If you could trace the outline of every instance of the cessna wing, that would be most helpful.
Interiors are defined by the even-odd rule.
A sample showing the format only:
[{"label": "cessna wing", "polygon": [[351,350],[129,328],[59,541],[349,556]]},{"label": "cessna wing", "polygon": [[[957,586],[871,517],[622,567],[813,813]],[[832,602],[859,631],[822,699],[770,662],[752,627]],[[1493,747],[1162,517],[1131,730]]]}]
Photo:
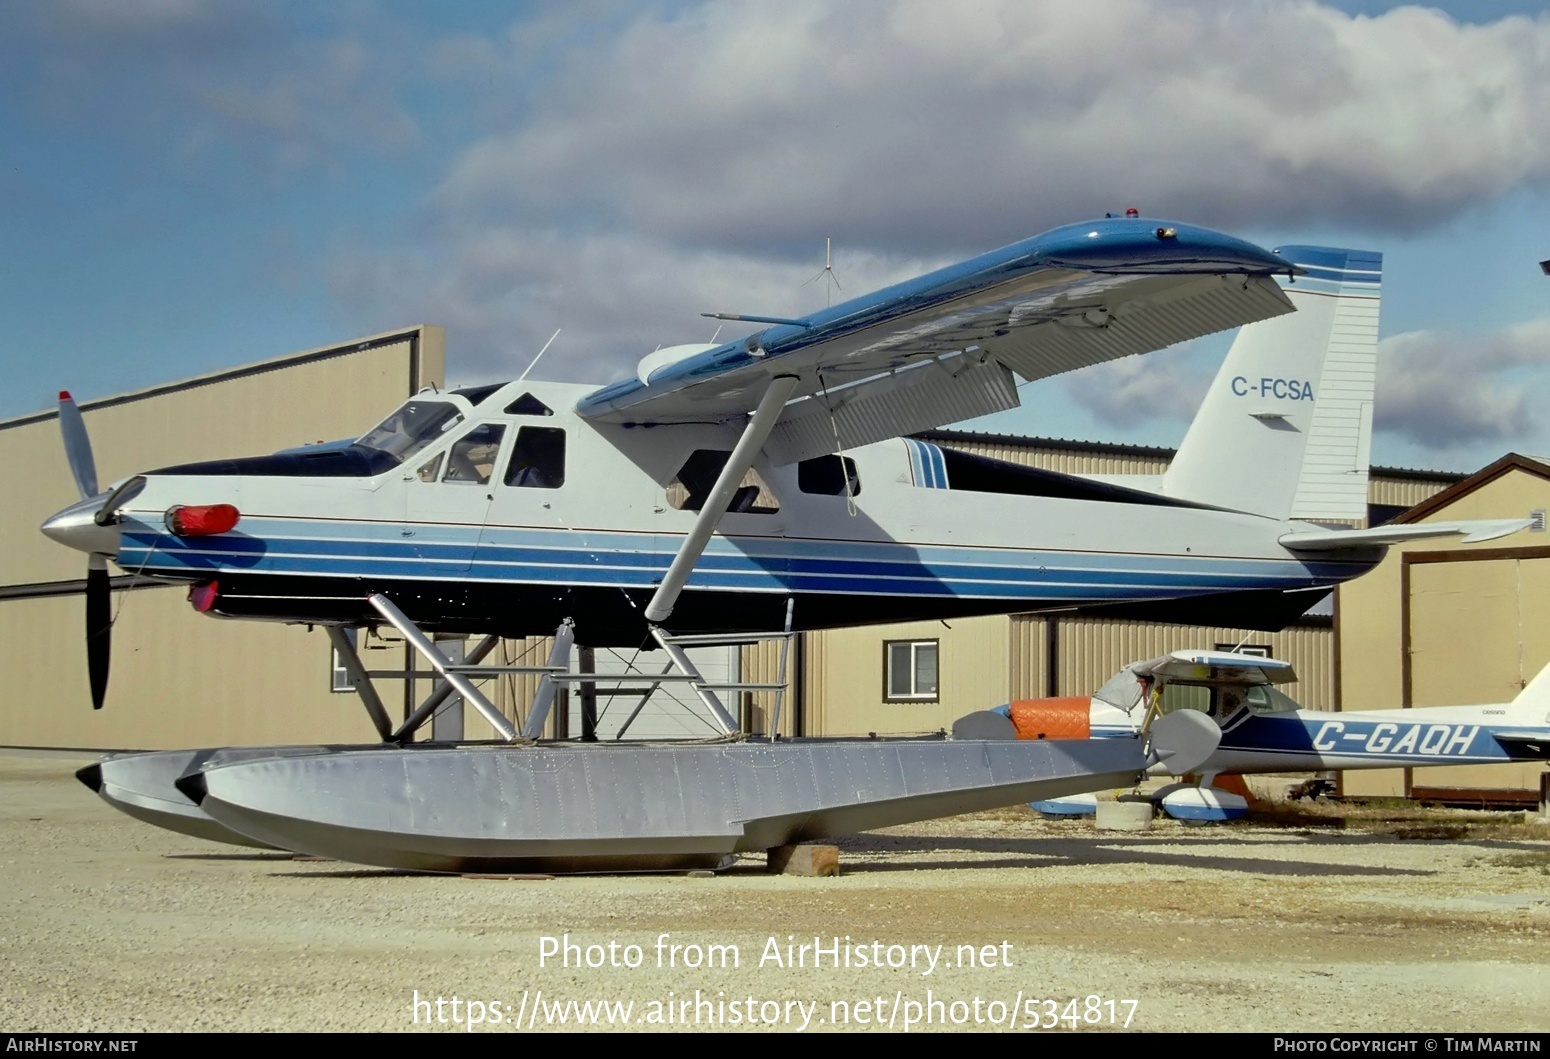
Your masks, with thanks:
[{"label": "cessna wing", "polygon": [[1298,679],[1290,663],[1270,658],[1229,652],[1180,650],[1159,658],[1131,664],[1125,668],[1138,676],[1150,680],[1164,679],[1169,681],[1260,684],[1290,683]]},{"label": "cessna wing", "polygon": [[793,381],[764,449],[779,465],[1013,407],[1019,404],[1012,372],[1031,381],[1290,312],[1294,308],[1270,276],[1296,269],[1272,252],[1208,229],[1127,216],[1067,226],[798,319],[732,317],[771,325],[744,338],[717,346],[672,347],[641,360],[636,376],[598,389],[577,403],[579,415],[621,425],[727,421],[754,412],[776,378]]}]

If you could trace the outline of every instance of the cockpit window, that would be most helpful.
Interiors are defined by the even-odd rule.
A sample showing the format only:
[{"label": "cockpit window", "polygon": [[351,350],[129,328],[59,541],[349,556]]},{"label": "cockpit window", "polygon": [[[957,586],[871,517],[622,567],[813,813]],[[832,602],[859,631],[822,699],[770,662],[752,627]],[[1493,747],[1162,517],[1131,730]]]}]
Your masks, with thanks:
[{"label": "cockpit window", "polygon": [[359,440],[356,444],[388,453],[401,463],[439,438],[463,420],[462,414],[454,404],[440,401],[412,400],[399,408],[378,426]]}]

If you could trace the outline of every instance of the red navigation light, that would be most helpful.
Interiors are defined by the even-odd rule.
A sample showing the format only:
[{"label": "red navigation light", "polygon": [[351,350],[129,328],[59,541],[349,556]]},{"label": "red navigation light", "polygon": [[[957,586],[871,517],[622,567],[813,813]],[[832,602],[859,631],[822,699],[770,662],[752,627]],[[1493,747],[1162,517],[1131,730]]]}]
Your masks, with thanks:
[{"label": "red navigation light", "polygon": [[1139,212],[1136,208],[1132,207],[1126,209],[1125,214],[1126,218],[1135,218],[1139,217]]},{"label": "red navigation light", "polygon": [[198,506],[174,506],[166,512],[164,520],[169,530],[176,535],[184,537],[208,536],[227,532],[236,526],[240,518],[238,510],[229,504]]},{"label": "red navigation light", "polygon": [[213,609],[216,603],[219,589],[218,582],[211,581],[195,584],[190,587],[188,595],[189,602],[198,613],[206,613]]}]

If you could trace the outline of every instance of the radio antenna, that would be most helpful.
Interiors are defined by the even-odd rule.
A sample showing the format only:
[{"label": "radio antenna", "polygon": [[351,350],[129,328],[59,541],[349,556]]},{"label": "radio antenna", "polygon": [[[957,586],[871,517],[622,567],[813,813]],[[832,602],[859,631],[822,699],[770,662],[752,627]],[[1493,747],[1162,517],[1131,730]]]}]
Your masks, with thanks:
[{"label": "radio antenna", "polygon": [[832,266],[832,241],[831,237],[826,237],[825,266],[819,273],[800,285],[804,287],[820,280],[825,280],[826,306],[832,305],[832,291],[843,289]]},{"label": "radio antenna", "polygon": [[524,380],[532,369],[554,341],[562,329],[557,328],[551,337],[544,345],[517,379],[518,382]]}]

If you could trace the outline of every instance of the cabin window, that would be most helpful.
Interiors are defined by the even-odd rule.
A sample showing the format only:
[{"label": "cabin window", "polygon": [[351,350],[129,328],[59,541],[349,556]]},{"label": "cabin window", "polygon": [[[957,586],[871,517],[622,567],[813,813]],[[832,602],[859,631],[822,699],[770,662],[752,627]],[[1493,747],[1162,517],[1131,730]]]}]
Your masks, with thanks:
[{"label": "cabin window", "polygon": [[444,453],[437,453],[433,458],[421,466],[416,473],[419,480],[423,482],[435,482],[439,476]]},{"label": "cabin window", "polygon": [[528,391],[523,394],[508,405],[504,410],[507,415],[541,416],[553,416],[552,410]]},{"label": "cabin window", "polygon": [[[695,450],[668,486],[666,493],[669,506],[679,510],[701,511],[731,454],[729,450]],[[779,511],[779,504],[758,472],[750,467],[732,495],[726,509],[728,513],[771,514]]]},{"label": "cabin window", "polygon": [[939,645],[937,640],[919,640],[915,641],[887,641],[884,645],[884,700],[891,702],[938,702],[938,659]]},{"label": "cabin window", "polygon": [[835,496],[859,496],[861,487],[854,459],[830,454],[798,462],[798,487],[803,493]]},{"label": "cabin window", "polygon": [[470,404],[476,406],[506,385],[505,383],[496,383],[479,386],[456,389],[450,392],[466,399]]},{"label": "cabin window", "polygon": [[528,488],[557,489],[564,485],[566,448],[564,429],[526,426],[519,429],[513,451],[504,478],[505,485]]},{"label": "cabin window", "polygon": [[1247,690],[1247,703],[1255,714],[1292,712],[1303,708],[1297,701],[1270,685],[1250,685]]},{"label": "cabin window", "polygon": [[448,455],[446,472],[443,478],[443,482],[484,485],[488,483],[494,470],[505,428],[501,424],[485,423],[476,427],[454,444]]}]

